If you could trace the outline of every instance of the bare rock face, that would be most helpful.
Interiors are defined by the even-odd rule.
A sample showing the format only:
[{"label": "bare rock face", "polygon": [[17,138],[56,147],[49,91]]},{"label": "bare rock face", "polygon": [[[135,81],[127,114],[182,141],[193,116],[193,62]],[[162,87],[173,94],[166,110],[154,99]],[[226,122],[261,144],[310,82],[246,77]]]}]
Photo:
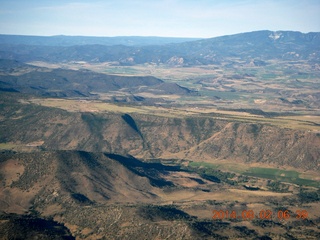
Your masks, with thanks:
[{"label": "bare rock face", "polygon": [[184,63],[184,59],[181,57],[174,56],[170,58],[167,62],[167,64],[171,65],[172,66],[182,66]]}]

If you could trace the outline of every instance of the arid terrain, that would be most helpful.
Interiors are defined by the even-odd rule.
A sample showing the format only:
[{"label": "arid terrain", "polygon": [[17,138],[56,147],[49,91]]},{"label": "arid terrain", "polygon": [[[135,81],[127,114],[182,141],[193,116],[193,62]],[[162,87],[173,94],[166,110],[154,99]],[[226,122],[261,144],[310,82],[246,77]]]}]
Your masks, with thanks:
[{"label": "arid terrain", "polygon": [[[274,33],[264,31],[214,39],[143,47],[129,46],[112,48],[112,55],[102,55],[101,48],[110,51],[111,47],[99,45],[77,46],[44,46],[0,44],[0,157],[0,239],[242,239],[320,239],[320,95],[319,34],[309,35],[285,32],[278,42],[272,37]],[[246,43],[251,39],[260,39],[260,43],[250,49]],[[261,50],[266,42],[269,52]]]}]

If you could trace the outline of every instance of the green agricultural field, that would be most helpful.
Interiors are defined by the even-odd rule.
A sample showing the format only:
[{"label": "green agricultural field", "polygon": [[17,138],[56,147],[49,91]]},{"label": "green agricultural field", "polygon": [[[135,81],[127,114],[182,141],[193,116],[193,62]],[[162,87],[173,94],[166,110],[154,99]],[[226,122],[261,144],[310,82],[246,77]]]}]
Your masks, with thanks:
[{"label": "green agricultural field", "polygon": [[220,166],[219,165],[206,162],[190,162],[189,165],[191,167],[203,167],[216,169]]},{"label": "green agricultural field", "polygon": [[306,179],[300,178],[300,173],[296,171],[291,171],[278,169],[270,168],[260,168],[254,167],[256,168],[250,168],[245,172],[243,172],[244,175],[270,179],[279,181],[284,182],[294,183],[294,184],[311,186],[316,187],[320,187],[320,182],[308,179]]},{"label": "green agricultural field", "polygon": [[269,168],[251,168],[246,172],[249,174],[262,176],[264,175],[269,176],[282,177],[293,178],[297,178],[299,177],[299,173],[295,171],[288,171],[279,169]]},{"label": "green agricultural field", "polygon": [[247,176],[252,177],[262,178],[274,180],[281,182],[293,183],[294,184],[315,187],[320,187],[320,182],[310,179],[306,179],[306,177],[301,178],[302,174],[297,171],[289,170],[285,170],[273,168],[251,167],[248,166],[246,167],[241,164],[231,164],[225,163],[217,164],[205,162],[190,162],[188,167],[200,168],[204,168],[216,170],[221,170],[227,172],[233,172]]}]

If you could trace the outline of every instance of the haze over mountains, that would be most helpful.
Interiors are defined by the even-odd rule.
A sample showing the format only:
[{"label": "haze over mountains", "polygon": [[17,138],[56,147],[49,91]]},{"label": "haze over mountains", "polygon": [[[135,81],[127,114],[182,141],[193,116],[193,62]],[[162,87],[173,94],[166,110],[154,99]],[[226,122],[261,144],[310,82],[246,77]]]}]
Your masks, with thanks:
[{"label": "haze over mountains", "polygon": [[61,46],[84,45],[92,45],[96,44],[109,46],[110,45],[119,45],[134,46],[157,45],[162,45],[172,43],[179,43],[189,41],[199,40],[199,38],[187,38],[153,37],[127,36],[111,37],[98,37],[76,36],[66,36],[62,35],[56,36],[35,36],[13,35],[8,35],[0,34],[0,42],[4,44],[11,44],[30,45],[53,46]]},{"label": "haze over mountains", "polygon": [[[195,65],[212,64],[227,60],[226,58],[240,58],[245,61],[249,61],[253,59],[262,60],[278,59],[287,60],[306,60],[315,62],[320,60],[320,49],[319,45],[320,33],[310,33],[304,34],[299,32],[281,31],[276,32],[268,31],[258,31],[256,32],[244,33],[233,35],[180,43],[174,43],[176,39],[169,39],[165,45],[147,46],[129,46],[120,39],[114,41],[115,46],[110,46],[102,45],[99,38],[92,38],[92,41],[87,41],[83,38],[84,45],[80,42],[81,36],[69,42],[74,41],[73,46],[62,46],[60,39],[55,37],[47,37],[51,42],[49,47],[44,44],[36,44],[42,39],[36,40],[38,37],[33,37],[35,40],[29,42],[28,37],[23,37],[21,41],[15,41],[16,36],[4,35],[0,36],[0,58],[5,59],[13,59],[23,61],[44,61],[53,62],[76,61],[101,62],[109,61],[127,65],[150,63],[156,64],[167,63],[174,65],[190,66]],[[150,39],[149,43],[160,43]],[[186,39],[180,39],[182,42]]]}]

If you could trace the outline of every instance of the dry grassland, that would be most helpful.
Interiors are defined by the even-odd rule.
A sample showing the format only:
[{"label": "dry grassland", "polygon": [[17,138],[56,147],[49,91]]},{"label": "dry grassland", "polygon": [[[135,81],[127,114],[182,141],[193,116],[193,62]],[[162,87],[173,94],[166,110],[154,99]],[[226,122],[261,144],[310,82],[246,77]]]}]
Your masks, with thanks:
[{"label": "dry grassland", "polygon": [[47,98],[45,99],[35,98],[28,101],[30,103],[50,107],[60,108],[72,112],[108,112],[131,113],[150,114],[158,116],[169,117],[204,116],[211,117],[216,119],[243,122],[267,124],[287,128],[307,130],[320,132],[320,125],[316,125],[320,122],[320,116],[309,116],[289,117],[277,117],[271,118],[265,117],[243,112],[229,111],[225,111],[212,108],[168,108],[152,106],[133,106],[121,104],[109,103],[93,100],[92,101],[86,100],[75,100],[67,99]]},{"label": "dry grassland", "polygon": [[228,190],[221,189],[217,189],[211,192],[206,192],[199,190],[180,190],[168,193],[158,193],[164,203],[170,202],[182,204],[183,203],[189,203],[194,201],[198,202],[202,202],[213,199],[217,201],[237,201],[241,202],[252,203],[261,202],[266,197],[273,197],[277,198],[278,197],[291,196],[291,193],[277,193],[269,191],[253,191],[237,189],[226,189]]},{"label": "dry grassland", "polygon": [[[114,75],[129,76],[154,76],[169,82],[175,82],[182,86],[199,92],[201,96],[192,97],[166,96],[155,96],[148,93],[142,93],[142,96],[149,98],[162,98],[172,100],[176,103],[189,105],[195,103],[210,106],[216,105],[221,108],[258,108],[264,111],[283,112],[296,112],[308,115],[308,111],[312,114],[320,114],[319,109],[319,105],[314,97],[319,91],[317,87],[319,79],[316,72],[306,63],[296,63],[276,61],[269,61],[266,66],[256,66],[243,62],[238,59],[234,59],[232,66],[228,66],[224,63],[214,65],[196,66],[188,67],[148,64],[129,66],[118,66],[111,62],[98,63],[76,62],[62,63],[56,64],[41,62],[31,62],[30,64],[42,67],[53,68],[64,68],[76,70],[81,69],[88,69],[96,72]],[[303,99],[304,104],[289,104],[293,101],[298,99]],[[288,125],[293,128],[300,128],[299,124]],[[212,100],[216,97],[220,97],[219,100]],[[124,93],[113,93],[121,95]],[[110,99],[110,94],[106,96]],[[284,102],[280,100],[282,98]]]}]

